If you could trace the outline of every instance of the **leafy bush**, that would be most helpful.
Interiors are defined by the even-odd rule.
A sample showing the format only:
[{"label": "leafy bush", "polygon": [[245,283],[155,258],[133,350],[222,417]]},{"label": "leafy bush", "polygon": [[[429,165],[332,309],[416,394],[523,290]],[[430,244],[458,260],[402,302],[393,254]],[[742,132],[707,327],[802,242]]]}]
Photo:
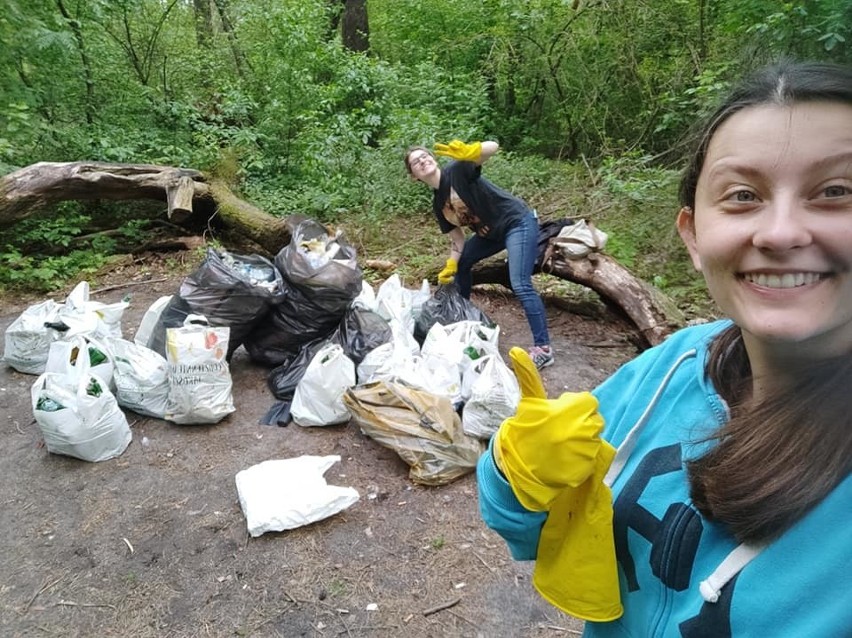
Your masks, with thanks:
[{"label": "leafy bush", "polygon": [[[22,220],[0,234],[0,288],[47,292],[60,288],[70,281],[96,272],[108,262],[116,247],[117,237],[104,234],[95,233],[89,238],[83,238],[92,219],[91,214],[83,212],[83,206],[77,202],[63,202],[52,209],[32,218]],[[136,241],[142,239],[146,220],[128,219],[118,229],[117,236]],[[56,254],[58,246],[65,254]],[[120,219],[120,213],[111,216]],[[100,214],[110,214],[107,209]]]}]

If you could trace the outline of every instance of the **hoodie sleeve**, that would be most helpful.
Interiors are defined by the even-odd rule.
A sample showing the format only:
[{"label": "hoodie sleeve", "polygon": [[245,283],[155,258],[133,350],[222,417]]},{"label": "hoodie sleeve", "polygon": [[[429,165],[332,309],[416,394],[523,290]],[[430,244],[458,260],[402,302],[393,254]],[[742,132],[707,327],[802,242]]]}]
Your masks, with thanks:
[{"label": "hoodie sleeve", "polygon": [[508,545],[512,558],[516,560],[535,560],[537,553],[540,533],[547,516],[546,512],[533,512],[526,509],[519,503],[506,479],[501,475],[494,462],[491,450],[493,438],[489,448],[480,458],[477,467],[477,478],[480,512],[485,524],[500,535]]}]

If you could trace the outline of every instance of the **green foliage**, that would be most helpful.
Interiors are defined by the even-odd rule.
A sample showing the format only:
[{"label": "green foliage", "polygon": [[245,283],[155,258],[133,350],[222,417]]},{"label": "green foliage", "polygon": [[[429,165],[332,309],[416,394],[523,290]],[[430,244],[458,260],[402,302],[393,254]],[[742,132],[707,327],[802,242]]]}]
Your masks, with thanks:
[{"label": "green foliage", "polygon": [[601,212],[592,219],[609,234],[606,251],[644,280],[652,283],[676,300],[683,311],[698,313],[707,310],[709,302],[702,277],[694,270],[675,226],[675,219],[678,208],[677,189],[680,177],[679,172],[656,165],[651,157],[633,152],[617,157],[604,158],[596,177],[600,187],[595,190],[595,205]]},{"label": "green foliage", "polygon": [[107,262],[107,257],[100,249],[72,250],[67,255],[55,256],[24,255],[18,248],[7,244],[0,252],[0,287],[8,289],[19,289],[37,292],[49,292],[60,288],[69,281],[97,271]]},{"label": "green foliage", "polygon": [[436,550],[440,550],[445,546],[446,542],[444,536],[439,536],[434,538],[430,541],[430,545],[432,549]]},{"label": "green foliage", "polygon": [[668,91],[659,99],[665,110],[654,129],[655,134],[671,134],[678,135],[687,130],[697,120],[703,119],[725,95],[730,86],[730,82],[726,79],[730,74],[731,64],[723,63],[715,67],[705,69],[695,77],[693,85],[679,91]]},{"label": "green foliage", "polygon": [[[81,239],[92,219],[77,202],[66,202],[37,217],[23,220],[0,234],[0,287],[10,289],[25,289],[38,292],[49,292],[61,287],[70,281],[96,272],[107,263],[116,246],[116,238],[96,233],[88,240]],[[132,240],[143,237],[146,221],[130,219],[118,229],[118,234]],[[65,255],[56,255],[58,246]]]},{"label": "green foliage", "polygon": [[68,247],[74,237],[80,234],[85,226],[90,220],[89,216],[81,212],[78,205],[72,202],[63,202],[53,209],[54,215],[50,217],[44,217],[22,220],[13,230],[14,242],[18,245],[23,247],[35,244],[44,244],[48,246],[59,246]]},{"label": "green foliage", "polygon": [[821,59],[849,62],[852,58],[847,43],[852,27],[852,8],[847,0],[821,0],[814,2],[779,2],[775,0],[753,0],[739,1],[727,0],[720,4],[714,16],[718,21],[717,41],[720,46],[720,54],[727,55],[732,59],[744,60],[746,64],[759,64],[782,55],[806,59]]},{"label": "green foliage", "polygon": [[[267,211],[277,214],[302,213],[330,223],[353,220],[378,227],[401,220],[415,231],[431,227],[428,189],[408,178],[401,161],[405,148],[453,139],[498,139],[503,152],[489,162],[485,175],[528,200],[546,216],[589,216],[612,228],[610,247],[614,254],[668,290],[690,290],[694,279],[673,231],[674,177],[668,168],[682,164],[684,136],[737,77],[757,65],[782,56],[851,62],[852,3],[847,0],[715,0],[619,0],[570,2],[558,0],[369,0],[370,54],[348,52],[332,29],[332,15],[341,5],[323,0],[243,0],[203,4],[211,10],[209,23],[195,13],[202,3],[112,0],[66,3],[67,17],[52,0],[6,0],[0,24],[0,173],[40,161],[94,160],[186,166],[204,170],[236,187]],[[14,237],[2,254],[4,273],[14,269],[19,278],[49,281],[88,260],[52,257],[45,266]],[[18,229],[36,246],[70,246],[88,222],[69,209],[53,227],[45,221]],[[390,248],[411,273],[432,267],[432,243]],[[115,240],[103,236],[83,248],[91,263],[111,251]],[[139,236],[142,226],[125,231]]]},{"label": "green foliage", "polygon": [[675,171],[653,164],[653,158],[638,151],[632,151],[618,157],[605,157],[598,172],[602,183],[610,193],[620,199],[625,199],[644,204],[656,204],[662,199],[669,201],[669,193],[679,176]]}]

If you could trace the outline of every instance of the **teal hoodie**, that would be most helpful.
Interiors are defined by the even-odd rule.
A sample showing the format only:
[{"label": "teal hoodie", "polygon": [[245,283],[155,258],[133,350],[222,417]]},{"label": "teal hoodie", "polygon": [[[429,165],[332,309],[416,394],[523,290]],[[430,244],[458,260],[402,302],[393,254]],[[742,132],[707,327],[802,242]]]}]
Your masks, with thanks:
[{"label": "teal hoodie", "polygon": [[[777,540],[763,548],[741,547],[723,527],[704,519],[691,503],[684,462],[701,454],[705,445],[697,443],[727,420],[727,407],[704,374],[708,344],[731,322],[721,321],[681,330],[621,368],[595,390],[605,422],[604,438],[620,450],[608,477],[613,492],[615,540],[624,615],[618,620],[604,623],[586,622],[585,637],[674,637],[689,638],[852,637],[852,480],[848,477],[819,504]],[[534,560],[545,514],[527,511],[519,504],[507,482],[496,469],[489,450],[480,460],[477,471],[481,513],[486,524],[504,537],[515,560]]]}]

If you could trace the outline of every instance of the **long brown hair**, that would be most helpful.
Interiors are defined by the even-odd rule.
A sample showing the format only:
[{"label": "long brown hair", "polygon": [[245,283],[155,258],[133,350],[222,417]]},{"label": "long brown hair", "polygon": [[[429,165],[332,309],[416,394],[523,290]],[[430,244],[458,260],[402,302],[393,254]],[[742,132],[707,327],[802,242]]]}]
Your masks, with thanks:
[{"label": "long brown hair", "polygon": [[749,363],[739,327],[733,325],[717,337],[711,346],[707,374],[729,405],[732,418],[712,436],[716,443],[707,454],[688,464],[692,500],[707,518],[724,523],[740,542],[765,543],[779,536],[831,492],[852,471],[852,411],[849,404],[849,389],[852,385],[852,354],[821,361],[798,372],[794,383],[776,389],[758,403],[749,403],[751,380]]},{"label": "long brown hair", "polygon": [[[723,523],[740,542],[765,543],[778,537],[828,495],[852,471],[852,413],[848,397],[852,382],[852,353],[822,361],[798,372],[795,382],[776,389],[758,402],[751,401],[751,369],[739,327],[733,325],[718,336],[711,345],[706,373],[731,409],[731,419],[710,437],[714,444],[706,454],[686,465],[694,504],[708,519]],[[832,64],[783,62],[760,71],[734,90],[728,100],[710,117],[698,139],[697,150],[681,181],[680,204],[694,208],[697,184],[711,138],[724,121],[744,108],[764,104],[790,105],[802,102],[838,102],[852,106],[852,68]]]}]

